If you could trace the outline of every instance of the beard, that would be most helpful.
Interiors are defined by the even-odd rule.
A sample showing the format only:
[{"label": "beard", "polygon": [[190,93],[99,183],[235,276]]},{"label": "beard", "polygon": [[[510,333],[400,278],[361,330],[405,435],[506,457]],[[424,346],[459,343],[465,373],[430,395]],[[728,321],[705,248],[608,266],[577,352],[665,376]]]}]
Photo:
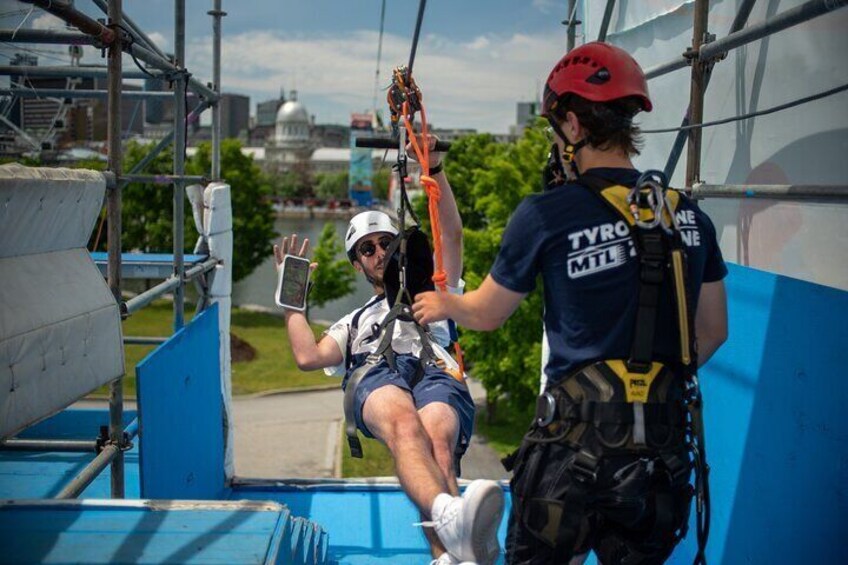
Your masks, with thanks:
[{"label": "beard", "polygon": [[366,278],[372,285],[377,286],[382,288],[383,286],[384,263],[380,263],[373,268],[368,268],[363,265],[363,273],[365,274]]}]

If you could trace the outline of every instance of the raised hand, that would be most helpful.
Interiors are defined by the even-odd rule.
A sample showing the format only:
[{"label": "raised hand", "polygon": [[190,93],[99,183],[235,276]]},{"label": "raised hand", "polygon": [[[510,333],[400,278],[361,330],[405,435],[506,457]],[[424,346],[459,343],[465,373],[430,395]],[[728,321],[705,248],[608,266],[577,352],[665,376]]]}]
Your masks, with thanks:
[{"label": "raised hand", "polygon": [[[291,236],[283,237],[279,245],[275,244],[273,247],[276,269],[280,270],[284,256],[288,254],[302,257],[306,257],[309,247],[309,239],[305,237],[298,250],[298,235],[294,232]],[[310,269],[313,270],[319,265],[316,263],[310,263]]]},{"label": "raised hand", "polygon": [[[428,134],[429,152],[429,167],[432,168],[438,165],[442,161],[443,153],[434,151],[435,145],[439,138],[434,135]],[[405,149],[410,159],[417,162],[418,159],[411,142],[407,144]],[[419,148],[422,148],[421,144],[423,139],[421,134],[416,135],[416,140],[419,144]]]}]

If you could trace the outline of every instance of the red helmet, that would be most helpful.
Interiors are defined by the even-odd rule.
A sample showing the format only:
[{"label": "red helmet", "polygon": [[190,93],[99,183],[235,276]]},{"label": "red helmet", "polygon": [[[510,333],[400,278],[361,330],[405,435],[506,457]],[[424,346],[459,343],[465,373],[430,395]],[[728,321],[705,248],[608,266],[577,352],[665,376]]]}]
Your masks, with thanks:
[{"label": "red helmet", "polygon": [[652,104],[649,98],[646,78],[640,66],[627,52],[620,48],[604,42],[590,42],[568,52],[553,68],[546,82],[541,115],[547,116],[556,106],[561,97],[566,94],[575,94],[593,102],[607,102],[630,96],[638,96],[641,102],[642,109],[648,112],[652,111]]}]

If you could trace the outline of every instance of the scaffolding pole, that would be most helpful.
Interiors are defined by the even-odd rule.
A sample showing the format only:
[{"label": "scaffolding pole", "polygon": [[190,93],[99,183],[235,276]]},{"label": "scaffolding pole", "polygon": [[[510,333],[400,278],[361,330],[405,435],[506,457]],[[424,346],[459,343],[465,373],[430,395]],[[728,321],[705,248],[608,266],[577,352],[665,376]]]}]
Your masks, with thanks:
[{"label": "scaffolding pole", "polygon": [[[116,31],[113,35],[117,38],[108,48],[108,140],[108,170],[120,177],[122,171],[121,122],[122,56],[120,35]],[[123,375],[110,383],[110,397],[109,410],[110,414],[109,433],[111,455],[107,457],[111,465],[111,490],[112,498],[124,498],[124,461],[122,448],[123,440]],[[107,236],[108,258],[108,280],[110,289],[116,301],[121,302],[121,189],[117,187],[107,191],[107,206],[108,228]],[[122,19],[122,0],[109,0],[109,24],[114,30],[118,30]]]},{"label": "scaffolding pole", "polygon": [[578,22],[575,21],[576,16],[577,0],[568,0],[568,19],[564,22],[567,26],[567,51],[570,51],[574,49],[576,42],[576,26]]},{"label": "scaffolding pole", "polygon": [[[173,327],[175,332],[184,326],[184,306],[185,288],[183,278],[185,273],[184,262],[184,220],[185,184],[177,178],[173,186],[173,243],[174,275],[177,281],[174,291],[173,311],[174,317]],[[184,72],[175,83],[174,94],[174,131],[173,174],[177,177],[184,175],[185,163],[186,128],[186,114],[185,99],[188,75]],[[185,58],[185,0],[175,0],[175,31],[175,66],[183,70]]]},{"label": "scaffolding pole", "polygon": [[154,300],[170,291],[180,287],[182,282],[183,284],[213,269],[218,263],[218,258],[210,258],[186,271],[183,279],[178,278],[177,275],[173,275],[167,279],[133,298],[129,300],[125,303],[125,310],[127,315],[131,315],[144,307]]},{"label": "scaffolding pole", "polygon": [[184,175],[180,176],[170,175],[152,175],[126,174],[120,177],[121,182],[125,181],[135,183],[145,183],[157,185],[169,185],[179,181],[185,183],[204,183],[207,181],[206,177],[198,175]]},{"label": "scaffolding pole", "polygon": [[94,440],[61,440],[39,439],[20,439],[14,438],[0,442],[0,451],[50,452],[97,452],[99,445],[98,441]]},{"label": "scaffolding pole", "polygon": [[[671,179],[675,170],[687,138],[686,130],[678,132],[668,158],[664,171],[667,178]],[[756,0],[744,0],[738,10],[730,29],[731,34],[740,30],[745,26],[747,22]],[[690,108],[687,108],[686,113],[681,123],[681,127],[689,126],[690,122]],[[712,67],[705,77],[704,90],[708,88],[712,73]]]},{"label": "scaffolding pole", "polygon": [[615,4],[615,0],[607,0],[603,17],[602,23],[600,28],[598,37],[598,41],[606,41],[606,39],[613,11]]},{"label": "scaffolding pole", "polygon": [[[120,31],[113,32],[99,22],[72,8],[68,2],[56,0],[22,0],[33,4],[58,17],[64,21],[77,27],[82,31],[90,36],[95,44],[108,45],[121,35]],[[183,60],[177,65],[155,51],[138,43],[127,43],[122,45],[123,50],[133,57],[140,60],[165,73],[184,72],[183,65]],[[210,101],[218,100],[215,92],[194,78],[188,78],[187,87],[200,96]],[[87,43],[73,39],[72,43]],[[55,35],[60,36],[55,32],[48,32]]]},{"label": "scaffolding pole", "polygon": [[[0,75],[18,76],[22,77],[57,78],[77,77],[78,78],[104,78],[108,77],[108,67],[52,66],[25,66],[3,65],[0,68]],[[145,79],[150,78],[149,75],[140,71],[123,70],[123,78],[128,79]]]},{"label": "scaffolding pole", "polygon": [[[125,15],[123,17],[123,23],[124,27],[129,33],[135,42],[139,42],[143,43],[145,47],[154,52],[164,59],[167,59],[166,54],[136,25],[134,21]],[[108,13],[108,6],[106,0],[92,0],[104,13]]]},{"label": "scaffolding pole", "polygon": [[[58,493],[55,498],[60,499],[70,499],[78,497],[111,462],[114,471],[115,462],[119,460],[123,460],[123,453],[117,444],[109,443],[103,449],[88,466],[87,466]],[[110,0],[111,3],[116,0]],[[116,498],[113,493],[113,498]]]},{"label": "scaffolding pole", "polygon": [[750,198],[761,199],[817,201],[836,201],[842,203],[848,203],[848,185],[728,185],[696,184],[692,190],[692,195],[696,198]]},{"label": "scaffolding pole", "polygon": [[[141,160],[129,171],[128,175],[139,173],[159,155],[166,147],[172,143],[175,135],[175,128],[168,133],[145,155],[145,157]],[[187,123],[191,123],[201,115],[209,106],[209,102],[201,102],[187,117]],[[120,186],[125,187],[130,181],[121,179]]]},{"label": "scaffolding pole", "polygon": [[211,177],[218,181],[221,177],[220,164],[221,122],[221,113],[220,100],[221,86],[220,82],[221,78],[221,18],[227,14],[222,11],[221,0],[214,0],[213,9],[207,13],[213,18],[213,81],[212,86],[218,98],[213,107],[212,118],[212,150]]},{"label": "scaffolding pole", "polygon": [[[65,0],[21,0],[21,2],[31,4],[51,14],[76,27],[81,31],[93,37],[104,45],[109,45],[119,38],[120,34],[119,28],[113,29],[104,25],[98,21],[77,10],[73,7],[73,3]],[[110,4],[110,13],[112,7]]]},{"label": "scaffolding pole", "polygon": [[0,41],[4,42],[25,43],[34,43],[72,45],[93,45],[100,46],[101,44],[98,39],[84,33],[67,31],[41,30],[22,29],[17,31],[10,29],[0,30]]},{"label": "scaffolding pole", "polygon": [[162,337],[136,336],[123,336],[123,344],[138,345],[159,345],[167,341],[170,338]]},{"label": "scaffolding pole", "polygon": [[[702,52],[693,54],[701,58],[707,59],[758,40],[778,32],[848,6],[848,0],[812,0],[801,5],[776,15],[760,23],[745,28],[704,46]],[[688,66],[691,55],[687,54],[675,60],[648,69],[645,73],[649,80]]]},{"label": "scaffolding pole", "polygon": [[[694,58],[692,64],[690,91],[689,118],[695,123],[701,123],[703,119],[703,108],[706,76],[708,67],[708,59]],[[702,132],[700,127],[688,130],[687,164],[685,182],[685,187],[692,187],[695,183],[700,181],[700,165]],[[709,0],[696,0],[693,30],[692,53],[699,53],[701,46],[709,41],[708,30]]]},{"label": "scaffolding pole", "polygon": [[[35,99],[48,98],[72,99],[76,98],[85,99],[108,99],[110,95],[109,90],[82,90],[31,88],[24,85],[16,84],[16,88],[0,88],[0,96],[17,96],[21,98]],[[126,99],[163,99],[170,98],[174,95],[169,92],[141,91],[127,91],[119,94]]]},{"label": "scaffolding pole", "polygon": [[[138,44],[134,44],[124,50],[129,54],[161,71],[172,74],[181,74],[185,73],[184,64],[184,58],[178,63],[174,63],[161,57],[152,51]],[[200,96],[210,101],[217,101],[217,96],[214,91],[209,88],[196,79],[189,77],[187,81],[187,87]]]}]

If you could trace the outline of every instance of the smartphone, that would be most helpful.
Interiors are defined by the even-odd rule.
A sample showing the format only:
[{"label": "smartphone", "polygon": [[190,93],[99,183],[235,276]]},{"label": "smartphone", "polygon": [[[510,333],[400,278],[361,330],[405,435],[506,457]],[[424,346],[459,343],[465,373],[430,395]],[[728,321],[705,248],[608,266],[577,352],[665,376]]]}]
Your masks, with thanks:
[{"label": "smartphone", "polygon": [[276,304],[280,307],[297,311],[302,311],[306,310],[307,295],[310,273],[310,260],[302,257],[286,254],[284,258],[280,269],[275,297]]}]

